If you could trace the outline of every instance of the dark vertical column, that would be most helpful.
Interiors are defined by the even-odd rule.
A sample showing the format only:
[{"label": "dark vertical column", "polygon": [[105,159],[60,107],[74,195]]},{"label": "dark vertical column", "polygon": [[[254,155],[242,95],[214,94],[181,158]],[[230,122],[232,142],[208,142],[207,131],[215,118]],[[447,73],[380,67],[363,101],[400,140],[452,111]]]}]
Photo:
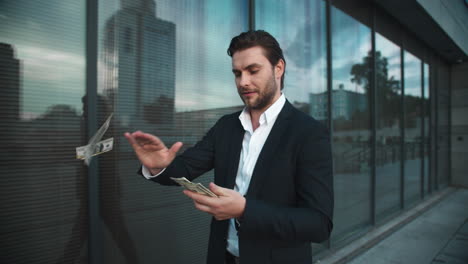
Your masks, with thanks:
[{"label": "dark vertical column", "polygon": [[436,63],[434,78],[434,94],[435,94],[434,98],[435,112],[434,110],[435,122],[435,135],[434,139],[435,145],[434,153],[435,157],[434,180],[434,190],[438,190],[439,188],[439,171],[438,173],[439,161],[438,157],[439,155],[439,148],[440,150],[439,143],[439,101],[438,97],[439,87],[439,69],[438,60]]},{"label": "dark vertical column", "polygon": [[429,123],[428,127],[429,131],[429,155],[428,153],[429,159],[429,174],[427,178],[428,182],[427,190],[428,194],[432,194],[433,187],[432,176],[434,175],[434,171],[433,167],[434,163],[434,152],[432,148],[434,147],[434,126],[432,125],[434,120],[434,111],[433,113],[434,105],[434,93],[433,89],[434,85],[434,74],[430,72],[432,71],[433,60],[431,55],[428,55],[427,61],[429,65],[429,68],[427,74],[429,74],[428,83],[429,87],[428,92],[429,90],[429,104],[428,108],[429,116]]},{"label": "dark vertical column", "polygon": [[249,30],[255,30],[255,0],[249,0]]},{"label": "dark vertical column", "polygon": [[449,89],[448,94],[448,104],[447,108],[448,116],[448,136],[447,134],[448,140],[448,173],[448,183],[446,184],[450,185],[452,182],[452,132],[451,134],[452,128],[452,119],[451,121],[452,113],[452,76],[453,72],[452,70],[452,66],[449,66],[450,68],[448,84]]},{"label": "dark vertical column", "polygon": [[421,161],[420,165],[421,167],[421,171],[420,175],[421,179],[420,183],[420,195],[421,199],[423,199],[425,194],[424,193],[424,186],[425,182],[424,178],[425,170],[425,163],[426,161],[424,157],[425,143],[425,138],[426,140],[424,125],[425,127],[425,122],[424,117],[426,113],[425,108],[425,95],[424,88],[425,86],[424,61],[421,61],[421,100],[420,104],[421,110],[420,112],[421,114],[420,118],[421,122],[421,135],[420,150],[419,150]]},{"label": "dark vertical column", "polygon": [[435,163],[433,147],[434,147],[434,139],[433,141],[434,133],[434,128],[433,124],[434,114],[433,108],[434,109],[433,103],[434,99],[433,84],[433,73],[431,73],[433,67],[433,63],[432,56],[429,56],[428,61],[429,68],[428,69],[428,88],[429,93],[427,110],[429,115],[428,122],[428,138],[429,142],[428,151],[428,158],[429,156],[428,163],[429,161],[428,167],[429,171],[428,172],[428,194],[432,193],[433,187],[432,178],[434,174],[433,165]]},{"label": "dark vertical column", "polygon": [[332,48],[331,15],[331,5],[330,1],[326,1],[326,29],[327,63],[327,88],[328,102],[327,106],[328,118],[328,125],[330,132],[331,143],[333,144],[333,127],[332,104],[332,84],[333,86],[332,77]]},{"label": "dark vertical column", "polygon": [[[97,50],[98,36],[98,5],[97,0],[87,0],[86,5],[86,83],[87,105],[87,133],[89,139],[97,130]],[[102,263],[101,234],[99,211],[99,184],[98,165],[96,159],[92,159],[88,168],[88,224],[88,255],[90,264],[98,264]]]},{"label": "dark vertical column", "polygon": [[430,95],[431,93],[430,101],[431,123],[430,122],[431,138],[431,158],[432,162],[431,166],[429,182],[430,190],[431,193],[436,190],[435,185],[437,174],[437,141],[437,117],[436,102],[437,98],[436,89],[436,61],[433,55],[431,56],[430,79]]},{"label": "dark vertical column", "polygon": [[[327,58],[327,88],[328,102],[327,106],[328,118],[328,125],[330,133],[330,142],[333,153],[333,127],[332,104],[332,49],[331,16],[331,5],[330,0],[326,1],[326,36]],[[327,248],[331,248],[331,242],[329,238],[326,243],[327,243]],[[333,163],[333,176],[335,174],[334,161]]]},{"label": "dark vertical column", "polygon": [[372,60],[371,62],[372,66],[370,80],[370,86],[368,98],[369,98],[371,115],[370,120],[371,136],[370,140],[371,148],[371,186],[370,199],[371,211],[370,209],[371,217],[371,224],[374,225],[376,224],[376,152],[376,128],[377,130],[376,121],[376,102],[377,98],[376,75],[376,56],[375,23],[376,18],[375,17],[375,7],[373,4],[371,11],[371,46]]},{"label": "dark vertical column", "polygon": [[6,124],[0,130],[1,132],[10,131],[2,134],[2,136],[14,134],[11,129],[14,123],[19,121],[20,117],[21,71],[21,62],[15,56],[14,46],[10,44],[0,42],[0,91],[2,96],[0,98],[0,120],[2,124]]},{"label": "dark vertical column", "polygon": [[401,99],[400,103],[401,105],[400,120],[401,142],[401,146],[400,157],[401,161],[400,172],[400,208],[404,209],[405,203],[404,205],[404,200],[405,184],[404,186],[405,172],[404,170],[405,166],[405,149],[406,151],[405,142],[405,107],[404,103],[405,103],[404,97],[405,91],[405,79],[404,70],[405,66],[404,59],[404,45],[402,45],[400,57],[401,61]]},{"label": "dark vertical column", "polygon": [[428,163],[429,161],[428,168],[428,183],[427,181],[428,187],[428,195],[432,193],[432,186],[433,166],[434,159],[433,154],[433,133],[434,135],[433,128],[433,117],[434,119],[432,108],[433,110],[433,100],[434,94],[432,90],[433,86],[433,80],[432,82],[433,77],[431,72],[433,67],[432,66],[433,61],[430,52],[427,58],[427,62],[429,66],[427,74],[428,74],[428,88],[429,93],[427,110],[428,112],[428,138],[429,142],[428,151]]}]

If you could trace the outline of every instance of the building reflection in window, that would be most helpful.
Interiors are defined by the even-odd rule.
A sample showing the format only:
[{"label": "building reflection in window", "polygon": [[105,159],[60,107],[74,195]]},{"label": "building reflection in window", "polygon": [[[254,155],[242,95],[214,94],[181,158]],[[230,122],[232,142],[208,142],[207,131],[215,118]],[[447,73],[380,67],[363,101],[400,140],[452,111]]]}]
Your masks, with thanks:
[{"label": "building reflection in window", "polygon": [[350,235],[366,225],[370,224],[370,162],[371,153],[370,142],[370,121],[369,98],[371,62],[371,29],[333,6],[331,11],[332,51],[332,104],[331,108],[333,125],[333,148],[335,172],[334,176],[335,198],[334,231],[333,235],[335,238]]},{"label": "building reflection in window", "polygon": [[[285,87],[283,91],[290,102],[298,109],[310,115],[328,126],[328,116],[327,67],[326,58],[327,54],[326,45],[326,3],[322,0],[303,0],[291,2],[285,1],[279,1],[257,0],[255,3],[255,22],[256,28],[265,30],[272,34],[279,42],[283,49],[285,58],[287,63],[285,79]],[[313,252],[317,253],[320,249],[324,249],[321,245],[313,244]]]},{"label": "building reflection in window", "polygon": [[[67,243],[71,242],[73,254],[86,260],[87,255],[86,242],[87,225],[76,220],[81,207],[87,208],[87,191],[80,182],[87,177],[81,168],[80,162],[75,159],[75,147],[84,145],[80,133],[82,109],[81,99],[85,91],[85,1],[7,1],[0,1],[0,89],[2,93],[0,107],[0,144],[2,148],[0,156],[0,166],[2,202],[0,206],[0,217],[2,224],[0,231],[2,252],[0,262],[5,263],[53,263],[64,258],[64,249]],[[72,237],[74,226],[79,231]]]},{"label": "building reflection in window", "polygon": [[406,207],[421,198],[421,188],[422,142],[422,86],[421,80],[422,75],[421,64],[421,60],[405,50],[404,55],[404,114],[405,118],[404,127],[405,131],[404,138],[404,193],[405,208]]},{"label": "building reflection in window", "polygon": [[[178,188],[168,188],[154,184],[137,175],[138,162],[131,148],[123,136],[123,132],[140,130],[157,135],[169,146],[176,141],[183,141],[185,149],[198,141],[220,116],[242,109],[243,105],[237,94],[231,68],[231,61],[225,52],[232,37],[247,29],[247,1],[181,0],[174,1],[162,0],[101,0],[99,4],[99,80],[98,95],[105,99],[114,115],[113,125],[115,142],[112,156],[108,162],[100,161],[99,176],[101,180],[100,192],[102,219],[110,218],[104,233],[103,258],[106,263],[122,262],[135,263],[134,256],[141,262],[186,263],[204,263],[209,230],[209,216],[193,209],[193,204],[186,200]],[[196,180],[206,184],[213,178],[211,173]]]},{"label": "building reflection in window", "polygon": [[328,125],[327,104],[328,104],[326,62],[326,28],[325,9],[326,3],[321,0],[307,0],[297,1],[293,3],[285,2],[274,2],[263,0],[265,1],[256,1],[255,16],[257,29],[264,29],[277,38],[284,51],[285,58],[287,62],[287,67],[285,79],[285,87],[284,92],[289,101],[297,108],[311,115],[318,120],[323,122]]},{"label": "building reflection in window", "polygon": [[401,89],[401,48],[378,33],[376,33],[376,122],[376,214],[379,220],[395,212],[399,211],[400,205],[401,161],[401,118],[402,114],[401,99],[402,94]]}]

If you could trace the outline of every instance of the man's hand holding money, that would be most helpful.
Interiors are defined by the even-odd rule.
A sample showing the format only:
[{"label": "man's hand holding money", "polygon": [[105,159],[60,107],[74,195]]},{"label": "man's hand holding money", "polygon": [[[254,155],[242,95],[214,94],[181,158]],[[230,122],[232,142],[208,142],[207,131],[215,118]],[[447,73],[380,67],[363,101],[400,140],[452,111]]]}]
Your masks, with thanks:
[{"label": "man's hand holding money", "polygon": [[224,220],[232,218],[240,218],[243,214],[245,208],[246,200],[241,194],[231,189],[224,188],[217,185],[213,183],[210,183],[209,187],[212,192],[216,194],[219,198],[212,197],[187,190],[182,191],[186,195],[193,200],[195,207],[199,210],[210,214],[218,220]]},{"label": "man's hand holding money", "polygon": [[[152,175],[156,175],[164,169],[169,166],[182,146],[182,142],[175,142],[169,150],[161,140],[152,134],[144,133],[140,131],[131,133],[125,133],[125,136],[133,148],[142,165],[149,169]],[[245,208],[246,200],[241,194],[231,189],[223,188],[213,183],[210,183],[209,189],[219,197],[214,197],[188,190],[184,190],[184,194],[192,199],[197,209],[201,211],[206,212],[212,215],[218,220],[223,220],[233,218],[240,218],[243,214]]]}]

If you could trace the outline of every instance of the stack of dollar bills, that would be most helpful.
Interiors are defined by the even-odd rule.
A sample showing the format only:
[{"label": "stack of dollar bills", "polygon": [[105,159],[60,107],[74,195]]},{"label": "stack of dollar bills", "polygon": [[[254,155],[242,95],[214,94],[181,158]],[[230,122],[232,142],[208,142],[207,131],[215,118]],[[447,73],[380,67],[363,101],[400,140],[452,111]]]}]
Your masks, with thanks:
[{"label": "stack of dollar bills", "polygon": [[201,194],[206,195],[212,197],[219,197],[211,191],[200,183],[194,183],[190,181],[184,177],[180,178],[177,178],[169,177],[180,185],[191,191]]}]

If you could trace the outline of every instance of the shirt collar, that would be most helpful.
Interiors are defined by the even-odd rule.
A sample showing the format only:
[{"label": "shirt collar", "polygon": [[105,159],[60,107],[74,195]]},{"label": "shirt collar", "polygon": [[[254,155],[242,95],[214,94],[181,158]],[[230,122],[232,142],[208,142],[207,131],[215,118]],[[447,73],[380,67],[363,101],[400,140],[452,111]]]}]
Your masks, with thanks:
[{"label": "shirt collar", "polygon": [[[286,99],[284,93],[282,93],[280,97],[261,115],[259,121],[260,125],[262,125],[266,123],[267,125],[275,121],[277,117],[281,111],[286,101]],[[239,119],[244,129],[245,130],[252,131],[252,127],[250,114],[247,108],[245,107],[239,116]]]}]

